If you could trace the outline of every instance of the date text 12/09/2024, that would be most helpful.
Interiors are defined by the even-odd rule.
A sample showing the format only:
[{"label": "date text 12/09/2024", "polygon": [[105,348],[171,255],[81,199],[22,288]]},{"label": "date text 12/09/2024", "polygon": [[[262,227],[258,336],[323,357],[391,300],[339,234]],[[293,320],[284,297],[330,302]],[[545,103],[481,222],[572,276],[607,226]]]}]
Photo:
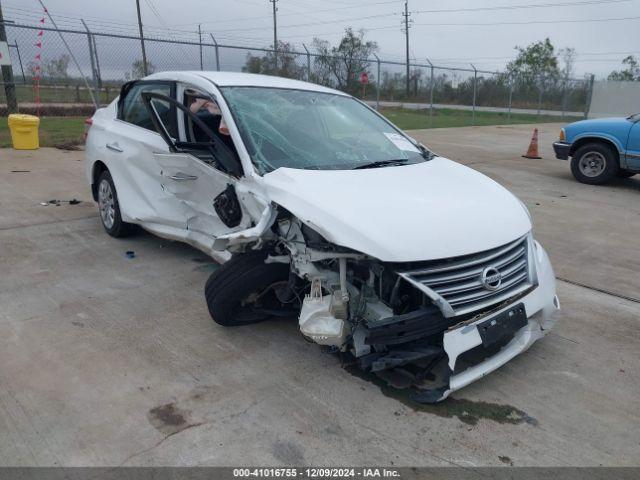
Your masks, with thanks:
[{"label": "date text 12/09/2024", "polygon": [[298,478],[307,479],[318,478],[333,478],[337,479],[348,478],[401,478],[399,470],[380,467],[372,467],[370,468],[238,468],[233,470],[233,476],[237,478]]}]

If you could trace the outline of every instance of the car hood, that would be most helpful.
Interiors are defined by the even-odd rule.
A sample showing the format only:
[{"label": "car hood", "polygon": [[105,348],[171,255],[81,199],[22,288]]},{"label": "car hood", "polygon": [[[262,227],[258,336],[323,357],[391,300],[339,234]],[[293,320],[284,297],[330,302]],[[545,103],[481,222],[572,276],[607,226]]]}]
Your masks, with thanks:
[{"label": "car hood", "polygon": [[632,123],[624,117],[612,117],[610,118],[588,119],[574,122],[565,126],[565,131],[569,131],[577,133],[588,131],[608,130],[621,128],[628,129],[631,127]]},{"label": "car hood", "polygon": [[520,201],[506,189],[477,171],[437,156],[432,160],[412,165],[352,170],[311,170],[280,168],[264,176],[263,180],[270,199],[288,210],[331,242],[389,262],[419,261],[452,257],[487,250],[507,243],[527,233],[532,228],[529,217]]}]

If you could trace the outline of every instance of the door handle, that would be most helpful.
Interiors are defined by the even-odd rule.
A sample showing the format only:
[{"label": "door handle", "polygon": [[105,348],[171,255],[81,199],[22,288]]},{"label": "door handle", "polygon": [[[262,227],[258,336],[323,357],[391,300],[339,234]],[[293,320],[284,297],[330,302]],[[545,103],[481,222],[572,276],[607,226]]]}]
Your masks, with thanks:
[{"label": "door handle", "polygon": [[124,152],[123,151],[118,145],[117,143],[107,143],[106,146],[107,149],[120,153]]},{"label": "door handle", "polygon": [[197,179],[198,177],[194,175],[189,175],[181,172],[177,172],[175,175],[171,175],[167,178],[173,179],[172,180],[181,182],[182,181],[192,181]]}]

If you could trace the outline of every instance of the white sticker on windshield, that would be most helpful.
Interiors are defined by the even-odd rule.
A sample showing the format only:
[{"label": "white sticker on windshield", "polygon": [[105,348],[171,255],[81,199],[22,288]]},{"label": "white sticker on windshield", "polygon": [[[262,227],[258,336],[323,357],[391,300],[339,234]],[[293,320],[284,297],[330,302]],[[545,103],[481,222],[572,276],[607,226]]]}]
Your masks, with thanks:
[{"label": "white sticker on windshield", "polygon": [[403,136],[399,134],[395,133],[384,133],[385,136],[399,149],[403,151],[419,152],[419,149],[407,139]]}]

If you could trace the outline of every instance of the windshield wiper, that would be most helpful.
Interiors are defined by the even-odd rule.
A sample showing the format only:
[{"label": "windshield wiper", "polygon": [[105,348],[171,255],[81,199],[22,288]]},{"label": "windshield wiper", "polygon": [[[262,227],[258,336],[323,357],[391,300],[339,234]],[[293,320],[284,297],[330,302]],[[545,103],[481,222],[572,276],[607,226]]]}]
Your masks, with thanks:
[{"label": "windshield wiper", "polygon": [[377,161],[356,166],[352,169],[361,169],[374,168],[378,168],[386,166],[394,165],[396,166],[405,164],[409,160],[405,159],[395,159],[391,160],[387,160]]}]

